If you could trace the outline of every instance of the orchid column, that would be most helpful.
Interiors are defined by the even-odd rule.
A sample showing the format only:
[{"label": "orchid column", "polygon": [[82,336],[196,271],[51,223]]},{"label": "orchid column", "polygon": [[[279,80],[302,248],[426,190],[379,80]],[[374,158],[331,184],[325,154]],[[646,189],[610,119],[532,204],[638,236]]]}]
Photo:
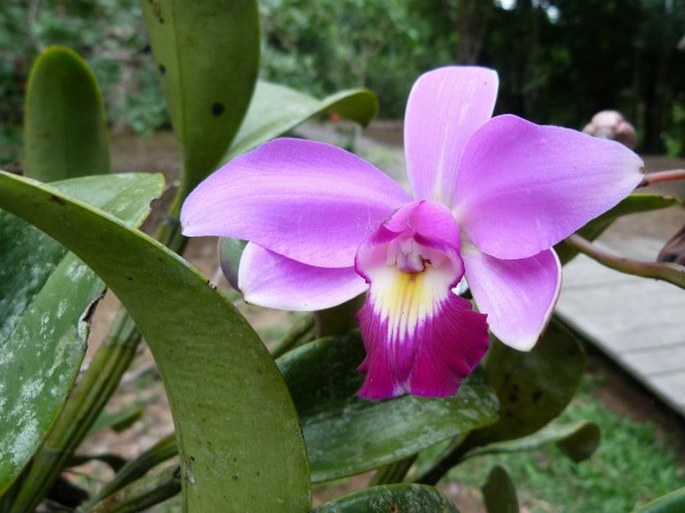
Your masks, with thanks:
[{"label": "orchid column", "polygon": [[[181,218],[186,236],[212,235],[250,240],[241,258],[238,285],[246,301],[268,307],[295,310],[318,310],[338,305],[366,291],[366,300],[357,317],[368,356],[358,368],[367,375],[359,395],[376,400],[408,393],[434,397],[455,394],[463,378],[471,373],[488,348],[488,327],[502,342],[522,351],[531,349],[547,324],[560,290],[561,268],[552,246],[619,202],[641,182],[642,160],[622,145],[563,128],[537,125],[511,115],[492,117],[499,82],[495,71],[476,67],[448,67],[428,72],[417,80],[409,97],[405,120],[405,149],[412,195],[369,163],[335,146],[295,139],[277,139],[225,165],[199,185],[184,204]],[[477,307],[455,293],[455,287],[465,279]]]}]

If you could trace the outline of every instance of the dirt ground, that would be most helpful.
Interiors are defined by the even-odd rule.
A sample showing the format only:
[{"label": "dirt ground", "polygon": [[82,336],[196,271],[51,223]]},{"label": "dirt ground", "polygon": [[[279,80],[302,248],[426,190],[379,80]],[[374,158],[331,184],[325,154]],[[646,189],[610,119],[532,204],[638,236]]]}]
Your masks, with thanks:
[{"label": "dirt ground", "polygon": [[[136,361],[125,377],[109,411],[119,411],[134,404],[144,406],[145,412],[142,419],[124,433],[101,432],[90,438],[83,451],[87,453],[115,452],[125,457],[134,456],[150,446],[163,436],[173,432],[173,426],[164,394],[151,357],[145,346],[141,346]],[[679,453],[681,462],[685,464],[685,424],[682,418],[672,412],[602,355],[589,348],[589,372],[603,372],[607,377],[599,392],[599,397],[612,411],[637,420],[649,419],[659,425],[661,436],[680,441]],[[179,154],[175,139],[171,133],[163,132],[147,139],[140,139],[122,133],[113,137],[113,165],[116,171],[160,171],[165,174],[169,187],[173,187],[179,172]],[[665,241],[685,220],[681,209],[633,219],[621,220],[616,229],[619,237],[621,230],[646,230]],[[216,280],[223,287],[228,287],[223,278],[217,276],[215,241],[211,239],[192,239],[185,256],[206,275]],[[275,325],[288,321],[287,314],[242,306],[244,313],[259,332],[268,337]],[[459,488],[455,483],[448,483],[442,488],[465,512],[478,513],[483,511],[477,490]],[[96,348],[116,310],[117,301],[109,295],[98,310],[91,338],[91,352]],[[378,124],[367,133],[376,141],[393,144],[401,144],[401,124],[393,122]],[[662,157],[647,157],[646,162],[649,171],[685,167],[685,161],[678,161]],[[324,490],[317,497],[321,501],[365,483],[368,477],[360,477],[331,492]],[[670,186],[659,188],[659,192],[669,192],[685,197],[685,183],[681,182],[674,188]],[[158,205],[163,205],[169,197],[168,192]],[[103,478],[110,472],[103,467]],[[154,218],[147,226],[154,224]]]}]

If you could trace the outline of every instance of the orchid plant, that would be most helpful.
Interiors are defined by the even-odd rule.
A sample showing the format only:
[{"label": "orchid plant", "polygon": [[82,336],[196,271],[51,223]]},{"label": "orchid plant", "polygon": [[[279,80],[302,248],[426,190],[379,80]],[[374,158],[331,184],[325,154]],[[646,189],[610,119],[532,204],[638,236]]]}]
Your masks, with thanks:
[{"label": "orchid plant", "polygon": [[[250,241],[241,258],[237,284],[248,303],[289,310],[319,310],[334,307],[366,291],[366,299],[357,316],[367,355],[358,369],[367,376],[359,394],[370,399],[385,399],[407,393],[438,398],[456,393],[462,380],[472,372],[488,350],[488,329],[507,345],[526,352],[534,346],[548,322],[559,293],[562,267],[552,247],[627,196],[642,181],[642,160],[623,145],[559,127],[539,126],[510,115],[492,117],[499,82],[495,71],[476,67],[447,67],[428,72],[417,80],[410,94],[405,117],[405,150],[412,195],[372,165],[331,145],[295,139],[277,139],[223,166],[191,192],[180,215],[185,235],[233,237]],[[457,293],[468,288],[478,309]]]},{"label": "orchid plant", "polygon": [[[458,512],[454,503],[433,486],[464,459],[500,452],[531,450],[554,441],[574,462],[590,456],[599,442],[599,427],[589,421],[565,426],[553,423],[572,398],[584,371],[583,353],[570,331],[551,317],[560,290],[561,266],[580,251],[618,270],[685,285],[680,264],[634,262],[600,253],[592,242],[617,216],[679,204],[674,198],[630,195],[635,186],[684,177],[682,172],[643,177],[640,157],[619,144],[558,127],[540,126],[511,115],[492,116],[498,89],[496,71],[478,67],[441,67],[419,77],[409,96],[404,124],[408,188],[354,154],[325,143],[280,137],[310,117],[334,113],[365,126],[375,115],[378,101],[370,91],[355,88],[320,100],[279,85],[257,81],[259,47],[256,0],[148,1],[141,7],[183,161],[175,195],[152,237],[137,229],[162,191],[162,176],[145,173],[111,174],[105,111],[96,80],[84,60],[68,48],[50,47],[35,62],[27,89],[25,177],[0,171],[0,486],[0,513],[28,513],[47,506],[74,513],[136,512],[178,496],[177,509],[194,513],[263,511],[273,513]],[[93,431],[136,421],[140,412],[104,412],[144,338],[153,354],[173,415],[175,432],[128,460],[114,454],[82,454],[82,443]],[[267,347],[234,304],[235,296],[218,289],[181,256],[186,243],[185,236],[221,236],[221,266],[247,302],[272,308],[315,313],[290,326],[277,347]],[[82,366],[90,322],[107,286],[124,304],[88,365]],[[482,490],[489,513],[519,510],[514,484],[503,468],[495,467]],[[314,485],[374,470],[369,486],[312,508]],[[82,462],[105,461],[115,476],[83,489],[71,467]],[[682,507],[685,495],[681,490],[639,511],[654,513],[667,504]]]}]

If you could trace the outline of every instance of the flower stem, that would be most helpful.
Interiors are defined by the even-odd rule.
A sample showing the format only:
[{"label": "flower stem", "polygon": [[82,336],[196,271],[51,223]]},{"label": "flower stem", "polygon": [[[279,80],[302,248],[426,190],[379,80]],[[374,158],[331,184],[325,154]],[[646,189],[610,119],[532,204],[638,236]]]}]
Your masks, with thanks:
[{"label": "flower stem", "polygon": [[671,170],[660,171],[651,173],[645,175],[642,182],[640,183],[638,187],[644,187],[652,185],[658,183],[680,180],[685,180],[685,169],[675,169]]},{"label": "flower stem", "polygon": [[564,241],[568,246],[585,255],[595,260],[605,266],[624,273],[647,278],[653,278],[669,282],[682,288],[685,288],[685,267],[677,264],[661,262],[646,262],[631,260],[623,257],[619,257],[601,249],[587,240],[577,234],[573,234]]}]

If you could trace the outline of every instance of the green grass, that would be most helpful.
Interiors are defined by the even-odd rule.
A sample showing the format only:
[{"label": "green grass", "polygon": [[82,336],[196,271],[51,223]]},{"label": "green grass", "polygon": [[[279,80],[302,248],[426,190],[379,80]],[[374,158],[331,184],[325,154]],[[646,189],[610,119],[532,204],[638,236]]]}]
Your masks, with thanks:
[{"label": "green grass", "polygon": [[624,513],[630,513],[635,507],[682,486],[685,480],[685,468],[678,464],[675,449],[657,436],[657,428],[652,422],[642,423],[617,415],[595,398],[600,382],[597,378],[586,378],[575,399],[558,420],[565,423],[587,419],[596,422],[602,430],[602,443],[591,459],[575,465],[553,446],[537,452],[482,457],[468,461],[452,471],[449,477],[464,485],[479,487],[484,483],[489,469],[497,463],[506,468],[517,487],[520,501],[529,508],[530,513]]}]

